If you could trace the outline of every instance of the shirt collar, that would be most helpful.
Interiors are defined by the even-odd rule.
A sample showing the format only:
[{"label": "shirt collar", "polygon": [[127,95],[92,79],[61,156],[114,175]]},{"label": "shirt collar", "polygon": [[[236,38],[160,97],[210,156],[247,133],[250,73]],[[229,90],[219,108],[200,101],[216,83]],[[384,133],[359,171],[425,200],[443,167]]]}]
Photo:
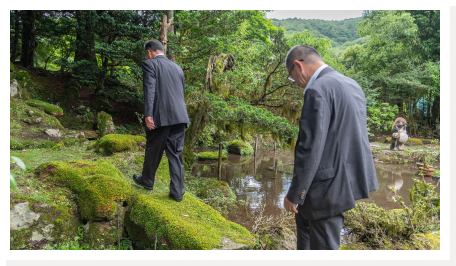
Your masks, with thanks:
[{"label": "shirt collar", "polygon": [[162,54],[158,54],[154,57],[161,56],[165,56]]},{"label": "shirt collar", "polygon": [[325,64],[323,65],[316,70],[310,79],[305,88],[304,91],[305,92],[307,88],[311,86],[311,85],[318,76],[321,71],[326,67],[329,65]]}]

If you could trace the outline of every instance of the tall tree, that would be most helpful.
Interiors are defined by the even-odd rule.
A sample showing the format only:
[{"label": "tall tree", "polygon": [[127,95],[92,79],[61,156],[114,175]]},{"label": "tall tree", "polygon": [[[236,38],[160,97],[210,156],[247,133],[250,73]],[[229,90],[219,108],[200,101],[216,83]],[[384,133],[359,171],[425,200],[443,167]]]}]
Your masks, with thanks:
[{"label": "tall tree", "polygon": [[20,64],[25,67],[30,68],[34,66],[34,57],[35,49],[37,45],[36,36],[36,25],[37,11],[27,10],[21,11],[22,29],[22,39],[21,37],[22,45],[22,49],[21,53]]},{"label": "tall tree", "polygon": [[20,26],[20,14],[18,10],[16,10],[10,12],[10,25],[13,27],[10,32],[10,41],[11,39],[10,46],[10,61],[13,62],[16,60],[19,55],[19,46]]}]

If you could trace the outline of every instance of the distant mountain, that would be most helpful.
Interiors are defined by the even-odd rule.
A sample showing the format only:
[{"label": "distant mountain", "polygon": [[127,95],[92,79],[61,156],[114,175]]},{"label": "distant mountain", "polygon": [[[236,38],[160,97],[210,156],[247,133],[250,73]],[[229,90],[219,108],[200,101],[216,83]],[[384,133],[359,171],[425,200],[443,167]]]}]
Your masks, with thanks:
[{"label": "distant mountain", "polygon": [[356,40],[361,37],[357,33],[357,24],[362,21],[361,17],[357,18],[352,18],[350,19],[330,21],[317,19],[305,19],[291,18],[279,20],[277,19],[271,19],[273,24],[278,27],[282,26],[286,30],[287,34],[291,34],[296,31],[300,32],[304,30],[308,30],[310,32],[316,37],[326,37],[330,39],[333,47],[339,46],[347,42],[352,42]]}]

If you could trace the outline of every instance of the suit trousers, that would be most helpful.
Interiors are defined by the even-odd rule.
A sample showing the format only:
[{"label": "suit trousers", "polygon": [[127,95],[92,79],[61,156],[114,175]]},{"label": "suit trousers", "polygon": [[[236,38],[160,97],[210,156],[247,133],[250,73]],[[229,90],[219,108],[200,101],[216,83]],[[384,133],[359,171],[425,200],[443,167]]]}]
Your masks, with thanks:
[{"label": "suit trousers", "polygon": [[146,186],[154,187],[155,175],[163,155],[165,149],[169,164],[170,180],[170,196],[178,199],[182,198],[185,192],[184,185],[184,176],[183,149],[184,145],[186,124],[176,124],[174,125],[159,127],[155,129],[146,131],[146,140],[145,157],[144,161],[141,181]]},{"label": "suit trousers", "polygon": [[308,220],[301,215],[298,209],[298,213],[295,216],[297,228],[297,250],[338,250],[340,246],[340,236],[344,221],[344,217],[343,213],[338,215],[318,220],[314,220],[312,221]]}]

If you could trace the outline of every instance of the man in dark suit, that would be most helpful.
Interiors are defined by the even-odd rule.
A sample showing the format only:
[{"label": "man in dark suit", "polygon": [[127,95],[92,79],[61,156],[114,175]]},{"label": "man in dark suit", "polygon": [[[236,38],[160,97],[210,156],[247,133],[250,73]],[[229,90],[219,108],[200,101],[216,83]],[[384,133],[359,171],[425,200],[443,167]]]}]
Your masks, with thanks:
[{"label": "man in dark suit", "polygon": [[147,60],[142,61],[143,79],[144,101],[144,112],[146,127],[146,138],[147,140],[142,175],[136,174],[132,176],[135,183],[149,190],[153,189],[156,171],[160,163],[164,150],[168,159],[171,182],[169,196],[178,202],[181,201],[185,192],[184,185],[184,167],[182,154],[183,150],[185,135],[185,130],[190,123],[187,112],[184,98],[185,84],[185,79],[182,69],[176,64],[165,57],[162,44],[157,40],[150,40],[145,43],[146,56]]},{"label": "man in dark suit", "polygon": [[291,185],[284,201],[284,206],[287,211],[294,212],[297,226],[297,249],[339,249],[340,243],[340,234],[344,220],[343,212],[355,208],[355,200],[369,197],[369,192],[378,190],[376,174],[367,134],[367,124],[365,95],[359,85],[354,80],[339,73],[324,63],[316,49],[305,45],[299,45],[292,48],[288,53],[286,60],[286,67],[289,72],[289,79],[304,89],[304,102],[299,125],[299,134],[295,149],[294,171]]}]

